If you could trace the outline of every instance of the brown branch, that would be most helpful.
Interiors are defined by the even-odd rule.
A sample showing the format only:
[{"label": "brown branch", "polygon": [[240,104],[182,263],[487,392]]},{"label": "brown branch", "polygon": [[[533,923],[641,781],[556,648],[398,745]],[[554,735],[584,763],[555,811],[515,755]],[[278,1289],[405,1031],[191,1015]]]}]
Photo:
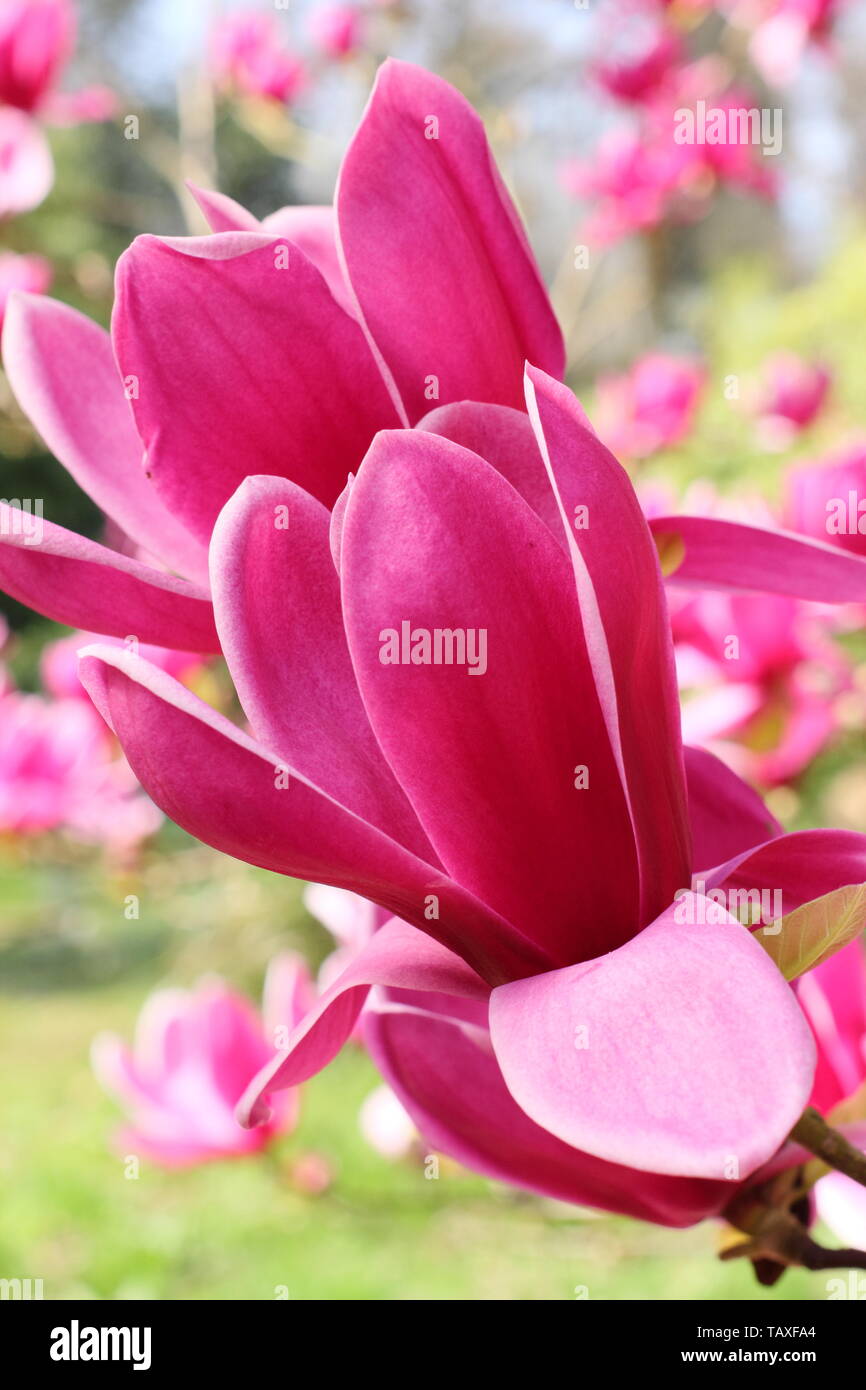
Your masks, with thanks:
[{"label": "brown branch", "polygon": [[830,1168],[837,1170],[866,1188],[866,1156],[840,1133],[832,1128],[815,1109],[810,1107],[806,1109],[789,1136],[822,1161]]}]

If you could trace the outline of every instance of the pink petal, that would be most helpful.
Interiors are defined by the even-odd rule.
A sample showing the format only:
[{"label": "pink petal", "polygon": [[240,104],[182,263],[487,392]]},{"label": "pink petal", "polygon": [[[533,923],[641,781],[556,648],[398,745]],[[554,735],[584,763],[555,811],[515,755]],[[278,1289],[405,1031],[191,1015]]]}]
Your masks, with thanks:
[{"label": "pink petal", "polygon": [[336,221],[333,207],[326,205],[292,205],[280,209],[260,220],[236,201],[219,192],[200,189],[188,182],[189,188],[213,232],[236,231],[263,231],[291,240],[319,270],[337,302],[348,312],[354,315],[354,302],[342,273],[336,243]]},{"label": "pink petal", "polygon": [[681,744],[679,702],[668,611],[656,550],[629,477],[588,425],[584,412],[569,389],[531,366],[526,367],[527,406],[560,511],[591,661],[609,735],[628,798],[641,874],[640,924],[653,921],[687,880],[692,859]]},{"label": "pink petal", "polygon": [[[153,800],[184,829],[223,852],[272,871],[352,889],[440,939],[464,957],[485,979],[498,981],[540,968],[542,958],[504,921],[434,867],[418,859],[324,793],[154,665],[117,648],[95,646],[81,652],[80,678],[99,710],[119,738],[132,769]],[[440,915],[428,919],[431,894]]]},{"label": "pink petal", "polygon": [[[866,1188],[840,1173],[831,1173],[820,1180],[815,1186],[815,1197],[818,1216],[845,1246],[866,1250]],[[857,1288],[862,1289],[861,1276],[854,1276],[858,1279]]]},{"label": "pink petal", "polygon": [[42,527],[39,544],[21,532],[20,513],[0,503],[0,588],[16,599],[55,621],[116,637],[136,636],[140,642],[197,652],[218,652],[219,648],[209,596],[194,585],[111,550],[49,522],[30,517],[29,525]]},{"label": "pink petal", "polygon": [[[747,1177],[782,1144],[807,1103],[815,1066],[815,1047],[806,1022],[784,978],[749,932],[732,918],[715,926],[696,926],[678,920],[678,903],[629,943],[601,959],[498,987],[491,996],[490,1022],[493,1045],[510,1092],[531,1118],[566,1142],[605,1159],[656,1172],[703,1178]],[[697,903],[690,893],[681,905]]]},{"label": "pink petal", "polygon": [[794,533],[766,530],[726,520],[684,516],[652,518],[648,525],[656,538],[679,537],[685,545],[685,555],[672,574],[667,575],[669,583],[700,588],[715,588],[780,594],[821,602],[861,602],[866,600],[866,559],[825,543]]},{"label": "pink petal", "polygon": [[[574,596],[572,573],[562,550],[510,485],[475,455],[437,436],[417,431],[384,432],[376,438],[353,485],[345,515],[342,540],[343,606],[349,645],[364,702],[379,742],[443,863],[453,876],[509,920],[558,964],[595,954],[625,940],[637,924],[636,866],[626,804],[604,725]],[[465,664],[383,664],[389,630],[402,637],[404,621],[408,631],[454,629],[468,633]],[[575,787],[577,766],[589,768],[589,786]],[[475,633],[474,675],[469,664],[471,633]]]},{"label": "pink petal", "polygon": [[144,549],[187,577],[207,582],[207,558],[204,548],[163,506],[153,485],[145,477],[142,448],[106,331],[67,305],[34,295],[18,293],[10,297],[3,330],[3,362],[17,400],[49,448],[96,505]]},{"label": "pink petal", "polygon": [[686,747],[684,753],[693,841],[693,867],[695,872],[714,866],[782,834],[782,827],[770,812],[759,795],[714,755],[706,750]]},{"label": "pink petal", "polygon": [[473,401],[462,401],[435,408],[420,420],[416,428],[448,439],[477,454],[506,478],[548,527],[559,543],[566,544],[559,508],[530,419],[525,412],[506,406]]},{"label": "pink petal", "polygon": [[772,889],[782,893],[783,913],[789,913],[798,907],[840,887],[866,882],[866,836],[857,832],[831,829],[815,829],[789,833],[741,853],[704,875],[706,887]]},{"label": "pink petal", "polygon": [[[389,59],[381,68],[363,119],[343,162],[336,201],[340,242],[346,271],[371,336],[391,369],[411,421],[416,421],[437,400],[443,403],[468,399],[522,407],[522,369],[527,357],[560,377],[565,366],[562,337],[521,224],[492,159],[481,121],[466,100],[443,79],[410,64]],[[438,378],[438,395],[430,396],[431,376]]]},{"label": "pink petal", "polygon": [[376,985],[448,995],[461,999],[486,1000],[490,990],[458,957],[401,920],[393,918],[379,929],[293,1032],[284,1049],[268,1063],[249,1086],[237,1110],[243,1124],[255,1125],[267,1117],[263,1099],[271,1092],[302,1083],[323,1069],[337,1054],[351,1034],[371,986]]},{"label": "pink petal", "polygon": [[214,601],[221,644],[245,712],[258,739],[341,804],[433,863],[436,858],[410,805],[382,755],[361,701],[348,651],[341,610],[339,581],[330,555],[328,509],[284,478],[250,477],[225,506],[215,527],[210,553]]},{"label": "pink petal", "polygon": [[396,423],[396,416],[360,329],[336,303],[318,271],[297,248],[268,234],[240,232],[169,241],[140,236],[119,261],[113,335],[122,374],[139,380],[139,398],[132,403],[148,456],[147,467],[166,506],[202,540],[207,541],[219,510],[250,472],[286,476],[330,506],[378,428]]},{"label": "pink petal", "polygon": [[505,1085],[486,1033],[465,1023],[415,1008],[376,1004],[367,1009],[363,1019],[365,1040],[375,1063],[410,1114],[428,1146],[449,1155],[473,1171],[554,1198],[672,1226],[687,1226],[717,1212],[731,1195],[731,1184],[652,1174],[613,1164],[570,1147],[537,1125],[518,1107]]}]

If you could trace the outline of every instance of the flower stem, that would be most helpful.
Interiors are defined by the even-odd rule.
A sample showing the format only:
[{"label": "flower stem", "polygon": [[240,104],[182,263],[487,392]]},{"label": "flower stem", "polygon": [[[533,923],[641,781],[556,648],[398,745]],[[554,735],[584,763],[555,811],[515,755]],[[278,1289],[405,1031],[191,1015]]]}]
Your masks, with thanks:
[{"label": "flower stem", "polygon": [[808,1107],[791,1132],[791,1138],[818,1158],[830,1168],[838,1171],[866,1188],[866,1156],[846,1139],[839,1131],[833,1129],[814,1108]]}]

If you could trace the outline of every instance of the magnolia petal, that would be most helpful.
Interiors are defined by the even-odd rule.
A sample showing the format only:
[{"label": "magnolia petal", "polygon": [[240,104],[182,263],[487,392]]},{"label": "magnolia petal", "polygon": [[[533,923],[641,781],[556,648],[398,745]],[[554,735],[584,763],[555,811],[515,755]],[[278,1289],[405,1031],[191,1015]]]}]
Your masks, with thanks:
[{"label": "magnolia petal", "polygon": [[711,926],[689,924],[683,917],[699,920],[696,897],[690,893],[633,940],[601,959],[502,986],[491,994],[490,1019],[492,1043],[511,1094],[531,1118],[559,1138],[598,1157],[655,1172],[706,1179],[745,1178],[769,1158],[784,1141],[807,1103],[815,1067],[815,1043],[788,984],[747,931],[731,917]]},{"label": "magnolia petal", "polygon": [[0,503],[0,589],[43,615],[76,628],[122,638],[133,634],[139,642],[186,651],[219,652],[219,646],[209,594],[196,586],[57,526]]},{"label": "magnolia petal", "polygon": [[447,81],[411,64],[390,59],[382,65],[360,126],[344,158],[336,198],[340,246],[347,274],[370,335],[390,368],[412,423],[430,409],[430,401],[490,401],[522,408],[522,364],[527,357],[561,377],[565,365],[562,337],[520,221],[495,166],[480,119],[469,104]]}]

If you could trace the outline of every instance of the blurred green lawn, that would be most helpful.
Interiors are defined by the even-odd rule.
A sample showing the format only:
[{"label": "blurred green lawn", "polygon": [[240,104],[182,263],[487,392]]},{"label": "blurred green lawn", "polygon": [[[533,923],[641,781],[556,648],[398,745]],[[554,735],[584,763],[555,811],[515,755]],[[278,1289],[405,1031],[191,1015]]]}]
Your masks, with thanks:
[{"label": "blurred green lawn", "polygon": [[[213,968],[255,993],[267,955],[281,945],[301,945],[315,957],[326,949],[326,939],[301,910],[297,886],[210,854],[172,828],[162,835],[163,848],[134,873],[105,874],[89,855],[67,855],[68,863],[6,862],[0,872],[0,1068],[3,1078],[0,1124],[0,1277],[43,1278],[46,1299],[273,1299],[282,1285],[293,1299],[429,1300],[571,1300],[582,1285],[594,1299],[822,1298],[827,1276],[790,1272],[772,1292],[758,1288],[747,1265],[718,1263],[712,1225],[681,1233],[583,1213],[512,1192],[442,1164],[438,1180],[426,1179],[420,1158],[392,1165],[368,1147],[357,1129],[358,1105],[377,1082],[373,1067],[358,1049],[351,1050],[306,1089],[302,1126],[267,1156],[215,1163],[192,1170],[168,1173],[143,1161],[138,1179],[129,1179],[109,1140],[119,1115],[91,1077],[87,1055],[93,1034],[108,1027],[129,1035],[142,997],[158,982],[184,983]],[[286,1171],[295,1157],[311,1151],[329,1155],[337,1171],[331,1188],[320,1197],[304,1197],[291,1187]],[[121,905],[130,891],[140,894],[141,918],[126,922]]]}]

